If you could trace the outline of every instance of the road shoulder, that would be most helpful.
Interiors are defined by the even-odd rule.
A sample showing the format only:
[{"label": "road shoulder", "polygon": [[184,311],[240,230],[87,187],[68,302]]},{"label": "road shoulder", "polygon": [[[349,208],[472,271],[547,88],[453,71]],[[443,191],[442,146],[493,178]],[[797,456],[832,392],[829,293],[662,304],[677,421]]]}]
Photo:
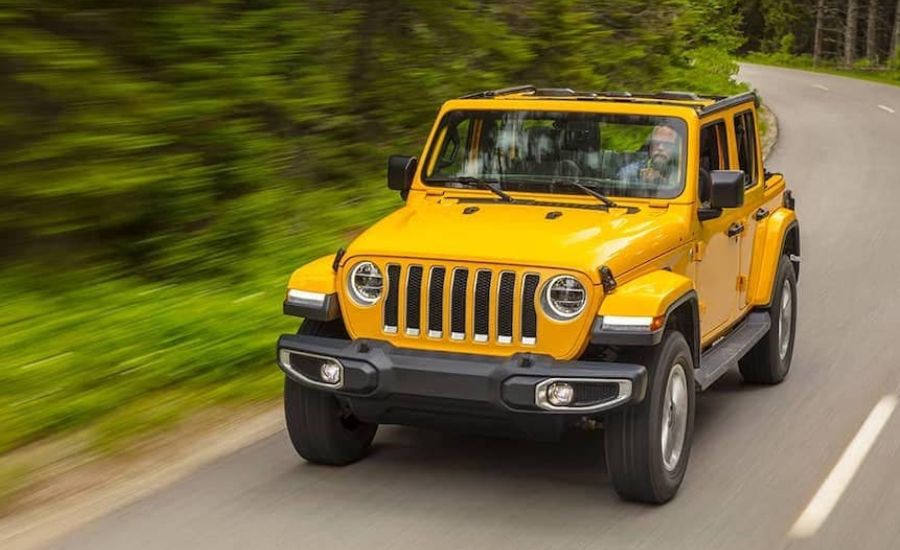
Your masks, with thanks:
[{"label": "road shoulder", "polygon": [[[215,460],[235,452],[280,431],[284,425],[280,406],[270,403],[237,410],[222,410],[208,411],[180,424],[172,430],[115,457],[86,461],[43,482],[45,494],[29,503],[26,499],[8,516],[0,520],[0,547],[8,549],[33,548],[43,546],[80,526],[132,503],[169,485]],[[53,499],[53,491],[61,496]]]}]

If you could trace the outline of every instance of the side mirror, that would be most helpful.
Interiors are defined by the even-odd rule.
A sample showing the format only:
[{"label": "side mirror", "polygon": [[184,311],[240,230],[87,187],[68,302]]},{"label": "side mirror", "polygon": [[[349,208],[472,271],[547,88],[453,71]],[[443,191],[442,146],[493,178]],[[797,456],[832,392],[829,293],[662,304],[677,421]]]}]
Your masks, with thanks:
[{"label": "side mirror", "polygon": [[744,188],[745,176],[743,171],[728,171],[716,170],[711,172],[711,182],[709,203],[711,209],[736,208],[742,206],[744,202]]},{"label": "side mirror", "polygon": [[388,188],[400,192],[404,199],[410,188],[412,183],[413,177],[417,167],[417,158],[395,155],[388,158]]}]

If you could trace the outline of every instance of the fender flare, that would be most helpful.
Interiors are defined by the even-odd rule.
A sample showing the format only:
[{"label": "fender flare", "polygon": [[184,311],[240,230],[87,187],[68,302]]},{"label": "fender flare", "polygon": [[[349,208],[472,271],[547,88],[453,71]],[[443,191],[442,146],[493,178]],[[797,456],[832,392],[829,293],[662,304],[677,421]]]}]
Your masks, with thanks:
[{"label": "fender flare", "polygon": [[[687,303],[691,310],[692,333],[684,335],[692,346],[696,355],[699,349],[699,313],[698,298],[692,281],[689,277],[666,270],[659,270],[641,276],[618,287],[615,292],[605,297],[600,307],[591,331],[591,343],[603,345],[645,346],[658,344],[661,340],[670,316],[675,311]],[[604,330],[603,321],[604,316],[634,316],[656,318],[662,318],[659,328],[650,331]]]},{"label": "fender flare", "polygon": [[795,253],[797,257],[794,263],[799,262],[800,244],[799,223],[794,211],[783,208],[776,211],[757,228],[757,237],[754,241],[753,263],[751,269],[748,285],[748,303],[752,306],[767,306],[771,303],[772,290],[777,274],[780,258],[785,252],[788,236],[796,231]]},{"label": "fender flare", "polygon": [[[291,275],[288,282],[283,309],[284,314],[322,321],[331,321],[340,317],[340,310],[337,292],[336,276],[333,265],[335,261],[335,255],[329,255],[314,260],[295,270]],[[291,291],[301,291],[322,295],[321,300],[307,301],[297,301],[290,299],[288,295]]]}]

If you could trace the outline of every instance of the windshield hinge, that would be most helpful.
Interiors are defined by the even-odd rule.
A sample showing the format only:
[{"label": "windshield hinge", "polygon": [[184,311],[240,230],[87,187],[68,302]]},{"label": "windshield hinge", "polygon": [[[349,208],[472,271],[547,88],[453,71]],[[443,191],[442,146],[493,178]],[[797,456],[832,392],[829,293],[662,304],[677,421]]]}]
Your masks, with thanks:
[{"label": "windshield hinge", "polygon": [[667,209],[669,206],[669,202],[664,200],[655,200],[651,199],[648,203],[648,207],[652,208]]}]

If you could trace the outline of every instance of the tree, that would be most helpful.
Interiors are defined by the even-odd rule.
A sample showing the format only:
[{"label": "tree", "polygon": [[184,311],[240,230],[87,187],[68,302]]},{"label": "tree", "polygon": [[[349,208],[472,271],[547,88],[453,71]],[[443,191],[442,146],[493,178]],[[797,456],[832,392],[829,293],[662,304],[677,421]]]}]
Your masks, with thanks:
[{"label": "tree", "polygon": [[822,55],[823,40],[825,8],[825,0],[817,0],[816,7],[816,12],[814,36],[813,59],[814,63],[818,63],[821,61]]},{"label": "tree", "polygon": [[866,56],[869,62],[876,65],[878,61],[877,44],[877,26],[878,0],[869,0],[868,4],[867,13],[866,42]]},{"label": "tree", "polygon": [[900,0],[898,0],[897,3],[894,20],[891,46],[890,53],[890,58],[893,64],[900,62]]},{"label": "tree", "polygon": [[855,60],[858,16],[858,0],[848,0],[847,5],[846,20],[844,38],[844,56],[843,60],[845,66],[852,66]]}]

